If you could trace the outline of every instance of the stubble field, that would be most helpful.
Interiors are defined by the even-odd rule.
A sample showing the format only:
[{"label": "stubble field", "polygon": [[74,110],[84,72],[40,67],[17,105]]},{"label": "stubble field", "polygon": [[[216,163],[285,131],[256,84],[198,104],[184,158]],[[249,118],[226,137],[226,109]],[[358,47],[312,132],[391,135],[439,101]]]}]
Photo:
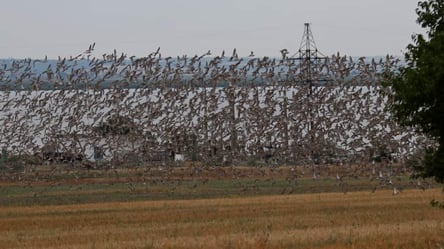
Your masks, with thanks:
[{"label": "stubble field", "polygon": [[444,210],[434,207],[429,204],[432,199],[443,199],[442,189],[435,188],[424,191],[416,189],[405,190],[394,197],[389,189],[374,192],[364,191],[345,193],[313,193],[309,194],[253,196],[191,200],[166,200],[92,203],[68,205],[16,206],[0,208],[0,248],[70,248],[74,249],[87,248],[444,248]]},{"label": "stubble field", "polygon": [[[74,170],[66,166],[40,166],[24,171],[3,174],[0,184],[0,248],[69,248],[73,249],[96,248],[321,248],[444,248],[444,209],[430,205],[431,200],[443,200],[442,185],[434,184],[432,180],[420,181],[410,179],[407,174],[391,177],[383,176],[361,166],[351,174],[336,167],[324,167],[314,180],[309,169],[284,167],[270,168],[238,167],[206,168],[197,166],[173,168],[88,170],[82,169]],[[397,195],[392,194],[395,187],[400,191]],[[403,171],[393,167],[398,173]]]}]

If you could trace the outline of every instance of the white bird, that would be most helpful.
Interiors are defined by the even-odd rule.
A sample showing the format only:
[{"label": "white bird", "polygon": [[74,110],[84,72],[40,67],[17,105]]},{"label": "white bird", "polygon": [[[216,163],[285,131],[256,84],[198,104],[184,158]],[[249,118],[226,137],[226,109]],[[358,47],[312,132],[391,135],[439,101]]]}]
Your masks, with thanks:
[{"label": "white bird", "polygon": [[393,187],[393,191],[392,195],[398,195],[400,193],[398,189],[395,187]]}]

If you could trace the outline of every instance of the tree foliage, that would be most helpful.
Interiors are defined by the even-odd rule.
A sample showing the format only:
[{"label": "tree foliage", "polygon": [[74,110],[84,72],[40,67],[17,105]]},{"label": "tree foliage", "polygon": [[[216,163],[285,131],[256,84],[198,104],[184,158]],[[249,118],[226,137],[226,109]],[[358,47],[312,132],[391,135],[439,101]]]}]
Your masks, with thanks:
[{"label": "tree foliage", "polygon": [[423,177],[433,177],[440,182],[444,182],[444,19],[444,0],[430,0],[419,2],[416,11],[418,16],[417,21],[419,25],[427,31],[426,35],[418,34],[412,36],[413,43],[408,45],[405,55],[406,65],[401,67],[399,72],[393,73],[389,78],[388,82],[393,91],[393,101],[391,107],[395,117],[401,125],[414,127],[419,131],[424,133],[439,141],[439,146],[435,149],[431,148],[427,150],[424,163],[419,169]]},{"label": "tree foliage", "polygon": [[135,126],[131,120],[127,117],[116,115],[114,116],[109,118],[106,122],[102,122],[96,127],[96,131],[103,136],[112,135],[112,136],[121,135],[127,135],[133,130]]}]

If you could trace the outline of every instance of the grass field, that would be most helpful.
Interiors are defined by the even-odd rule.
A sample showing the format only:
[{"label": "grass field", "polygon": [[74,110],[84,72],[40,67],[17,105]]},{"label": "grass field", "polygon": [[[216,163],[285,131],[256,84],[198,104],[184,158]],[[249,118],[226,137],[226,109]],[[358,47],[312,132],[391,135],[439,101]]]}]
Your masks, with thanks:
[{"label": "grass field", "polygon": [[[333,168],[330,172],[322,172],[316,181],[309,176],[303,177],[302,169],[293,170],[287,167],[271,169],[267,168],[235,167],[206,169],[194,167],[160,169],[116,169],[107,171],[62,169],[48,166],[10,175],[0,182],[0,248],[70,248],[74,249],[93,248],[437,248],[444,248],[444,209],[430,205],[431,200],[443,200],[444,196],[441,185],[422,182],[422,190],[406,175],[392,177],[390,185],[366,172],[362,172],[358,177],[351,175],[337,180],[335,174],[346,174]],[[393,186],[402,191],[397,195],[393,195]]]},{"label": "grass field", "polygon": [[426,191],[414,190],[407,190],[394,197],[388,189],[371,193],[367,192],[337,193],[320,193],[289,195],[204,199],[198,200],[170,200],[96,203],[71,205],[6,207],[0,208],[0,248],[158,248],[444,248],[444,210],[432,207],[429,203],[432,199],[442,199],[443,195],[441,189],[431,189]]},{"label": "grass field", "polygon": [[[270,168],[266,167],[178,167],[126,168],[103,170],[96,170],[74,169],[66,165],[55,165],[53,166],[40,166],[24,172],[13,172],[4,180],[0,180],[0,206],[58,205],[65,204],[78,204],[123,201],[166,200],[184,200],[210,198],[222,198],[252,196],[311,193],[368,191],[393,190],[394,185],[399,190],[415,188],[427,188],[440,187],[429,180],[424,182],[420,186],[406,174],[390,177],[390,185],[387,178],[379,179],[377,175],[372,174],[370,167],[365,171],[359,166],[360,171],[357,175],[348,174],[347,171],[356,171],[352,168],[342,169],[338,167],[324,168],[320,169],[318,178],[314,180],[311,175],[310,169],[283,167]],[[336,178],[337,174],[341,175],[340,182]]]}]

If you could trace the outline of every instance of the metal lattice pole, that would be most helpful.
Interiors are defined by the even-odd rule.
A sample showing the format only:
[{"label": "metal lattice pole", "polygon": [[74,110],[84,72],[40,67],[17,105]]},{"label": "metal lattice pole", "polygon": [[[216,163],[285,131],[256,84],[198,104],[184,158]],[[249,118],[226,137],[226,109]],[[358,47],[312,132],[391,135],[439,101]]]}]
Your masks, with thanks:
[{"label": "metal lattice pole", "polygon": [[[308,111],[307,115],[308,121],[307,131],[310,137],[310,147],[317,143],[315,143],[315,136],[313,133],[314,122],[313,107],[313,89],[314,85],[318,85],[324,82],[329,80],[325,79],[320,79],[319,76],[320,70],[319,70],[321,62],[327,58],[322,53],[318,51],[314,38],[313,34],[310,27],[310,23],[304,23],[304,31],[303,35],[298,52],[292,56],[295,60],[299,62],[300,71],[299,84],[308,87],[307,105]],[[314,152],[313,148],[310,148],[310,159],[313,160]]]}]

